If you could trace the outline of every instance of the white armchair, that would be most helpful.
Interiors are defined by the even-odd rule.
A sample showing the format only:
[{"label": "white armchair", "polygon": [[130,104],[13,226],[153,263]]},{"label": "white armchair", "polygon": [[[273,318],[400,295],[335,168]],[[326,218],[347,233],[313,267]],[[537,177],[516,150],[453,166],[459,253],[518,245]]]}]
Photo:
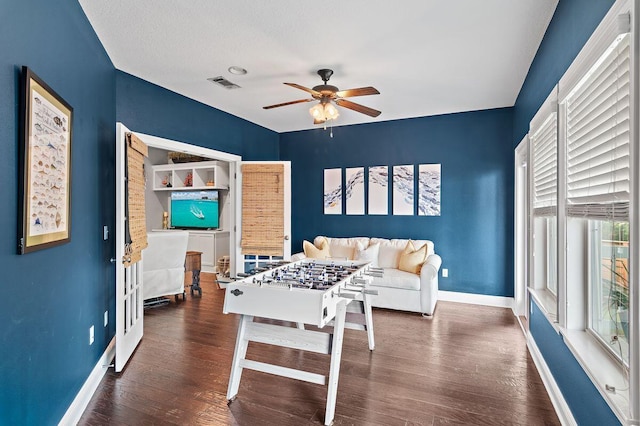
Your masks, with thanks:
[{"label": "white armchair", "polygon": [[143,273],[143,296],[144,300],[170,295],[177,295],[182,294],[185,298],[184,285],[184,277],[185,271],[184,266],[189,235],[188,231],[160,231],[147,233],[148,247],[142,251]]}]

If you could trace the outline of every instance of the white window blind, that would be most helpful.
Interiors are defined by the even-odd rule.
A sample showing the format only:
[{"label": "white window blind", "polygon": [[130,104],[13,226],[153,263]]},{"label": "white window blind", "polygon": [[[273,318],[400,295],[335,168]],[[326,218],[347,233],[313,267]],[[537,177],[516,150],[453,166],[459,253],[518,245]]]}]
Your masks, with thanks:
[{"label": "white window blind", "polygon": [[532,121],[532,126],[530,131],[532,135],[533,157],[533,201],[534,215],[539,216],[556,215],[557,197],[557,113],[554,111],[548,115],[544,121],[536,126]]},{"label": "white window blind", "polygon": [[630,62],[629,33],[618,37],[569,93],[564,101],[566,105],[567,189],[567,215],[597,219],[611,219],[622,220],[628,218],[629,202],[629,172],[630,114],[629,110],[630,86]]}]

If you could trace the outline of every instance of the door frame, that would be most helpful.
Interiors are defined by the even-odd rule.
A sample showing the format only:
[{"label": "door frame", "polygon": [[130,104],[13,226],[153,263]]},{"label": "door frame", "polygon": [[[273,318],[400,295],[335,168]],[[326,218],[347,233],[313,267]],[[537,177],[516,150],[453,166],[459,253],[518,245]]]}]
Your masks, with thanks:
[{"label": "door frame", "polygon": [[518,316],[523,316],[528,319],[529,315],[528,305],[529,251],[530,232],[529,217],[529,169],[529,135],[525,136],[515,149],[514,160],[514,254],[514,313]]}]

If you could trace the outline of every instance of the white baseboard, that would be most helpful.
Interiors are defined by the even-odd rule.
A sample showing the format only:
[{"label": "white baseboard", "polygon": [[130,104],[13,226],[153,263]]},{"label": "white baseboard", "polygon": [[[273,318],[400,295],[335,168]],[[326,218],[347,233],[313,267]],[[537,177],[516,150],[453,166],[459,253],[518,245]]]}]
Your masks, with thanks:
[{"label": "white baseboard", "polygon": [[545,361],[536,344],[535,341],[529,332],[526,333],[527,346],[552,403],[562,425],[567,426],[571,426],[578,425],[566,401]]},{"label": "white baseboard", "polygon": [[101,357],[98,361],[87,379],[60,421],[58,426],[76,425],[79,421],[83,413],[95,392],[115,355],[115,336],[110,342]]},{"label": "white baseboard", "polygon": [[510,308],[513,309],[514,303],[514,297],[509,297],[495,296],[476,294],[438,290],[438,300],[448,301],[462,303],[482,305],[486,306]]}]

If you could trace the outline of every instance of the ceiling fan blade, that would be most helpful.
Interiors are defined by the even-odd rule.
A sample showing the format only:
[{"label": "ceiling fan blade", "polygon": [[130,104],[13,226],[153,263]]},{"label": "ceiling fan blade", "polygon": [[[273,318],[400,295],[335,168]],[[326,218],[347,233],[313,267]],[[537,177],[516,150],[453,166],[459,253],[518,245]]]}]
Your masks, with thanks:
[{"label": "ceiling fan blade", "polygon": [[370,87],[365,87],[345,90],[336,92],[336,97],[341,98],[360,96],[372,95],[381,94],[378,90],[373,87],[369,86]]},{"label": "ceiling fan blade", "polygon": [[305,91],[311,94],[315,97],[321,97],[322,95],[321,93],[309,88],[293,83],[283,83],[286,85]]},{"label": "ceiling fan blade", "polygon": [[344,99],[336,99],[335,102],[339,106],[359,112],[367,115],[372,117],[376,117],[380,115],[381,111],[376,110]]},{"label": "ceiling fan blade", "polygon": [[285,106],[294,104],[307,102],[314,101],[313,97],[308,99],[302,99],[283,103],[266,106],[263,107],[263,109],[268,109]]}]

